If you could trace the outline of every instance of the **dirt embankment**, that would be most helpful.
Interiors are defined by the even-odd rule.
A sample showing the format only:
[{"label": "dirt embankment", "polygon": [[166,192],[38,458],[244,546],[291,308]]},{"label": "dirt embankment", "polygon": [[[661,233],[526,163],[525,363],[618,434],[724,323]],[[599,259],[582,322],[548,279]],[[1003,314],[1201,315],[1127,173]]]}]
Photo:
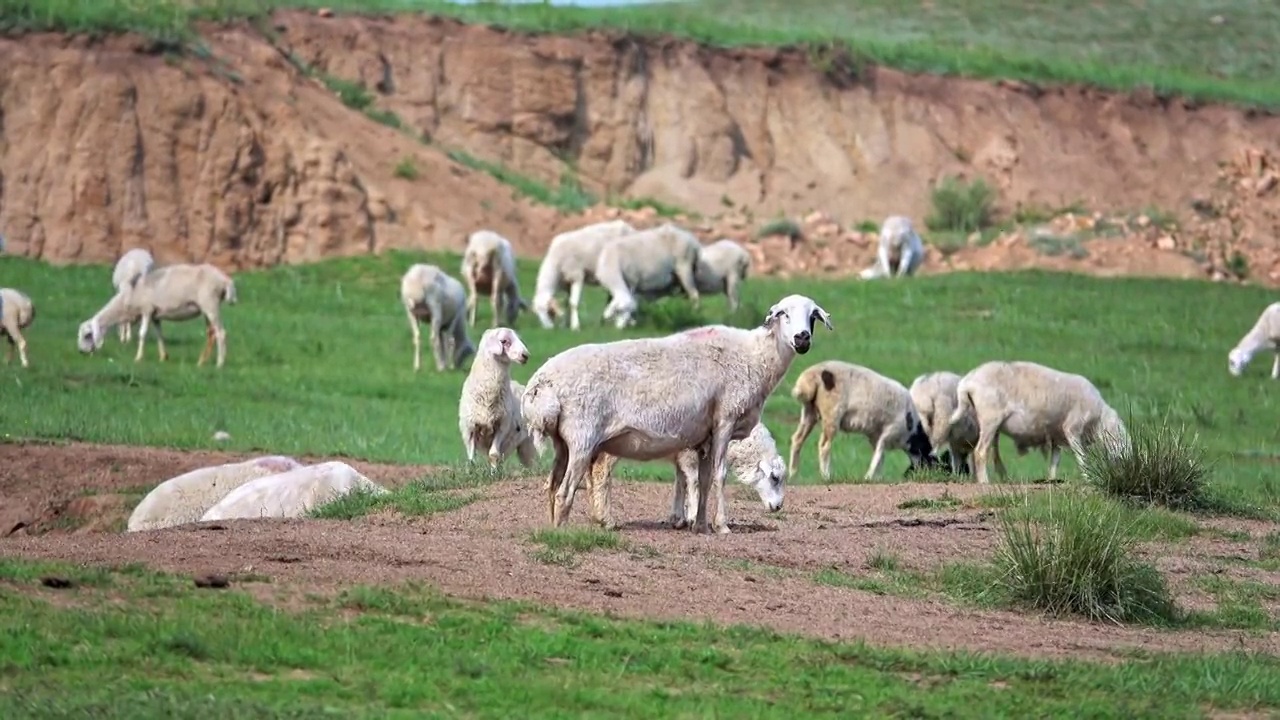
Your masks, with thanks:
[{"label": "dirt embankment", "polygon": [[[450,160],[442,148],[458,148],[555,185],[570,163],[586,187],[598,195],[651,196],[725,221],[703,223],[700,234],[744,237],[781,211],[796,217],[821,209],[846,229],[894,212],[924,218],[930,186],[944,175],[983,176],[1000,190],[1000,207],[1082,205],[1091,211],[1130,212],[1153,206],[1184,219],[1178,230],[1092,250],[1032,251],[1027,237],[967,250],[934,268],[1081,264],[1115,272],[1155,266],[1143,254],[1167,254],[1168,275],[1212,272],[1240,248],[1261,280],[1279,261],[1272,239],[1280,229],[1280,195],[1266,159],[1280,154],[1280,118],[1228,108],[1075,88],[1041,89],[1023,85],[913,76],[788,49],[714,50],[677,40],[644,40],[601,31],[573,37],[534,36],[422,17],[360,18],[285,11],[270,22],[270,38],[247,25],[205,31],[210,57],[169,56],[134,38],[98,42],[47,35],[0,40],[0,227],[10,252],[64,262],[112,260],[126,246],[149,244],[162,260],[205,259],[236,268],[401,247],[460,248],[466,233],[485,225],[511,236],[521,254],[537,254],[553,232],[581,222],[519,198],[510,187]],[[768,251],[779,268],[830,273],[858,270],[868,243],[845,236],[848,244]],[[439,144],[426,145],[344,106],[320,81],[301,72],[290,56],[326,74],[365,83],[380,110],[393,112],[411,132]],[[1263,157],[1245,187],[1219,178],[1221,164]]]}]

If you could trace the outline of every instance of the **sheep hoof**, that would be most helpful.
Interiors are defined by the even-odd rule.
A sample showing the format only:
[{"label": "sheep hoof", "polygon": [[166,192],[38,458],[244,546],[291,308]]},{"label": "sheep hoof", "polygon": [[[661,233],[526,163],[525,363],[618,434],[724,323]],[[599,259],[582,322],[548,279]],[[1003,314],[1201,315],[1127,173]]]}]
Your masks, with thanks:
[{"label": "sheep hoof", "polygon": [[686,518],[674,514],[668,517],[668,524],[674,529],[684,529],[689,526],[689,522]]},{"label": "sheep hoof", "polygon": [[722,525],[717,525],[713,526],[714,531],[716,534],[723,535],[729,534],[732,532],[726,523]]}]

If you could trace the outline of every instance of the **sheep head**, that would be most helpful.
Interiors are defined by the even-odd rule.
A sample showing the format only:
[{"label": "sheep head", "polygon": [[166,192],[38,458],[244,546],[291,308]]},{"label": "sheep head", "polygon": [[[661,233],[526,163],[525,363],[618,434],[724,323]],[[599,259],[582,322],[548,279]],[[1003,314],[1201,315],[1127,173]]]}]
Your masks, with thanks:
[{"label": "sheep head", "polygon": [[781,509],[783,505],[785,484],[787,473],[785,461],[778,455],[762,460],[756,465],[752,478],[739,478],[745,483],[754,487],[767,511],[775,512]]},{"label": "sheep head", "polygon": [[525,364],[529,358],[528,349],[518,336],[513,329],[503,327],[487,329],[480,340],[480,351],[503,362],[514,362],[518,364]]},{"label": "sheep head", "polygon": [[101,348],[105,338],[105,330],[95,317],[80,324],[77,336],[77,341],[78,349],[83,353],[91,353]]},{"label": "sheep head", "polygon": [[765,327],[770,329],[799,354],[807,353],[811,343],[812,332],[817,321],[821,321],[829,330],[833,330],[829,314],[811,299],[802,295],[793,294],[785,297],[770,308],[765,320]]}]

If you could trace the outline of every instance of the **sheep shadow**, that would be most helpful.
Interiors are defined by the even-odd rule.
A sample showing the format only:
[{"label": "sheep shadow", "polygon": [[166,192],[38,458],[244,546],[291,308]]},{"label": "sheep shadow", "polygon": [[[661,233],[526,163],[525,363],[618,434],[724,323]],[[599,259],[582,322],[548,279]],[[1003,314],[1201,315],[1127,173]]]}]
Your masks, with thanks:
[{"label": "sheep shadow", "polygon": [[[689,528],[679,529],[672,528],[666,518],[660,519],[644,519],[627,521],[619,524],[619,530],[652,531],[656,532],[679,533],[695,535]],[[756,522],[729,521],[731,534],[748,534],[762,532],[778,532],[777,526]]]}]

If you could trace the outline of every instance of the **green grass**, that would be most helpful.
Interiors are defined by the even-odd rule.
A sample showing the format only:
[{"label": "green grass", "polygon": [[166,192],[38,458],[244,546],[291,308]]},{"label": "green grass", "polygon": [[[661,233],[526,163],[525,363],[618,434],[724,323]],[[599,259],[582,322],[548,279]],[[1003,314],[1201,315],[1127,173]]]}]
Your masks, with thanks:
[{"label": "green grass", "polygon": [[1264,107],[1280,107],[1279,61],[1272,49],[1280,42],[1280,5],[1252,0],[1193,0],[1152,3],[1110,0],[1083,5],[1036,0],[961,0],[904,6],[895,0],[836,2],[829,0],[709,0],[606,9],[558,8],[536,4],[479,3],[459,6],[437,0],[106,0],[91,3],[80,0],[0,1],[0,28],[11,30],[61,30],[88,32],[135,30],[170,39],[187,37],[192,20],[255,17],[279,8],[329,8],[342,13],[427,12],[530,31],[568,32],[607,27],[643,34],[666,33],[720,46],[810,44],[809,58],[821,69],[858,71],[867,61],[918,72],[993,78],[1005,77],[1043,83],[1080,82],[1115,89],[1150,87],[1157,92]]},{"label": "green grass", "polygon": [[[1237,653],[1207,656],[1144,656],[1109,664],[1021,660],[989,655],[908,652],[847,643],[827,643],[738,626],[726,628],[680,622],[640,622],[545,610],[518,603],[472,603],[449,599],[421,587],[347,589],[333,598],[314,598],[296,611],[266,606],[238,589],[198,590],[189,579],[126,567],[114,572],[3,560],[0,571],[0,716],[8,718],[253,718],[562,717],[566,716],[653,717],[746,717],[953,716],[958,707],[975,716],[1198,717],[1206,710],[1280,708],[1280,665],[1272,658]],[[66,590],[41,589],[36,578],[51,574],[87,582]]]}]

